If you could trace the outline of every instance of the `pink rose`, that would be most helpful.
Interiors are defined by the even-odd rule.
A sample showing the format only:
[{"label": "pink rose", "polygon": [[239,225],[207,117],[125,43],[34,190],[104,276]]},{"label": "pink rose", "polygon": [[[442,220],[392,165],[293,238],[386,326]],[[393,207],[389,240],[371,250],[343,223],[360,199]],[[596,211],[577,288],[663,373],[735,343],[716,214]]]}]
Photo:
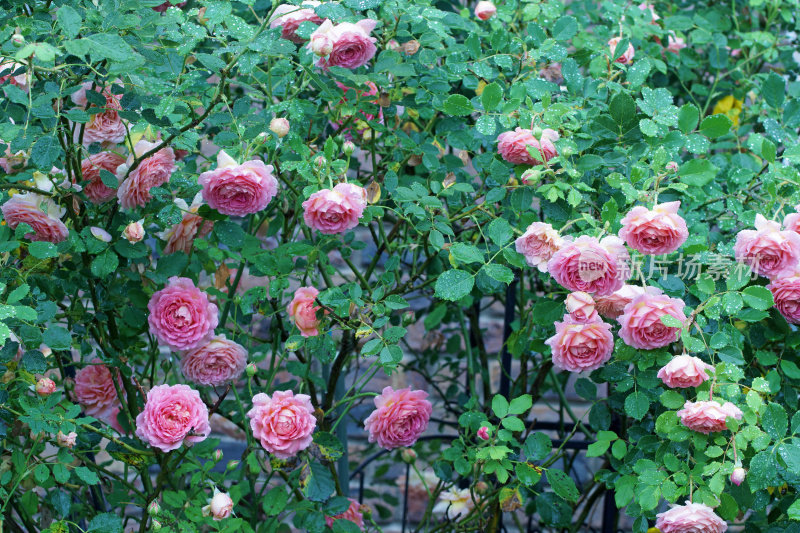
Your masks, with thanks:
[{"label": "pink rose", "polygon": [[726,402],[722,405],[716,401],[701,401],[693,402],[687,401],[682,410],[677,411],[677,414],[680,418],[682,424],[691,430],[706,434],[713,432],[725,431],[727,428],[726,418],[730,417],[740,421],[743,415],[742,411],[731,402]]},{"label": "pink rose", "polygon": [[35,390],[38,395],[44,397],[50,396],[56,389],[56,385],[54,381],[49,378],[43,377],[38,380],[35,386]]},{"label": "pink rose", "polygon": [[358,501],[351,498],[348,498],[350,502],[349,508],[342,513],[331,517],[327,515],[325,518],[327,527],[332,527],[334,521],[340,520],[344,519],[354,523],[358,528],[363,530],[364,524],[363,515],[360,509],[361,507]]},{"label": "pink rose", "polygon": [[482,0],[477,3],[474,10],[474,13],[477,18],[484,21],[490,19],[495,15],[497,10],[495,4],[489,1]]},{"label": "pink rose", "polygon": [[477,432],[476,434],[479,439],[484,440],[489,440],[490,438],[489,431],[487,426],[482,426]]},{"label": "pink rose", "polygon": [[617,241],[610,240],[602,242],[593,237],[583,235],[579,237],[574,241],[565,243],[551,258],[547,264],[547,269],[553,277],[559,284],[572,291],[581,291],[595,294],[601,296],[608,295],[621,288],[630,273],[625,258],[621,254],[625,249],[620,250]]},{"label": "pink rose", "polygon": [[745,480],[747,472],[744,468],[740,467],[735,467],[730,477],[730,481],[737,486],[741,485],[741,483]]},{"label": "pink rose", "polygon": [[247,363],[247,350],[237,343],[227,339],[225,335],[219,335],[211,338],[210,342],[182,354],[180,362],[181,372],[188,380],[201,385],[219,386],[235,379],[241,375]]},{"label": "pink rose", "polygon": [[357,226],[367,204],[366,199],[366,191],[361,187],[347,183],[339,183],[332,189],[324,189],[312,194],[302,205],[304,212],[303,216],[306,224],[311,228],[319,231],[324,234],[335,234],[345,232]]},{"label": "pink rose", "polygon": [[108,201],[116,196],[116,190],[105,185],[102,180],[100,174],[101,169],[116,175],[117,168],[121,165],[125,163],[125,158],[118,154],[110,151],[104,151],[90,156],[81,162],[81,171],[83,179],[87,183],[83,185],[83,190],[91,202],[98,204]]},{"label": "pink rose", "polygon": [[646,293],[635,298],[624,307],[623,314],[617,319],[621,326],[619,335],[627,345],[639,349],[653,349],[666,346],[676,341],[681,331],[681,327],[671,327],[663,324],[661,317],[668,315],[683,323],[687,320],[683,310],[685,305],[682,300],[663,295],[655,295]]},{"label": "pink rose", "polygon": [[556,334],[544,342],[552,348],[552,360],[555,367],[572,372],[591,371],[601,367],[610,359],[613,352],[614,342],[610,324],[597,320],[585,323],[578,322],[566,315],[563,322],[555,322]]},{"label": "pink rose", "polygon": [[792,324],[800,324],[800,272],[796,272],[792,276],[773,279],[766,287],[772,292],[775,308],[782,314],[786,321]]},{"label": "pink rose", "polygon": [[687,355],[676,356],[666,365],[660,369],[657,375],[669,388],[684,388],[697,387],[709,379],[708,371],[714,372],[714,367],[704,362],[699,358]]},{"label": "pink rose", "polygon": [[539,70],[539,76],[545,80],[549,82],[559,84],[564,81],[561,63],[555,62],[553,63],[549,63]]},{"label": "pink rose", "polygon": [[[626,51],[615,61],[624,64],[631,64],[633,60],[635,53],[633,46],[629,43]],[[622,40],[618,36],[609,40],[608,43],[612,58],[618,44]]]},{"label": "pink rose", "polygon": [[599,320],[598,314],[595,310],[595,302],[591,295],[585,292],[579,291],[570,293],[567,297],[565,303],[567,311],[572,319],[577,322],[584,323]]},{"label": "pink rose", "polygon": [[141,219],[140,221],[132,222],[128,224],[125,228],[122,233],[122,237],[129,241],[132,244],[139,242],[144,238],[145,232]]},{"label": "pink rose", "polygon": [[634,207],[621,221],[622,227],[619,232],[619,236],[631,247],[646,255],[657,255],[669,253],[678,249],[688,239],[688,231],[685,221],[678,213],[680,201],[654,205],[652,211],[642,206]]},{"label": "pink rose", "polygon": [[69,230],[60,219],[65,214],[66,210],[58,205],[49,197],[35,193],[18,194],[13,196],[0,207],[4,218],[9,228],[14,229],[21,223],[26,223],[33,229],[33,233],[26,233],[25,238],[35,241],[45,241],[57,244],[67,239]]},{"label": "pink rose", "polygon": [[[121,209],[130,209],[144,206],[151,198],[150,189],[167,183],[176,168],[174,151],[168,146],[159,150],[145,159],[130,173],[117,190],[117,195]],[[142,139],[135,144],[134,151],[136,157],[140,157],[146,153],[160,145],[160,141],[152,143]],[[121,165],[117,171],[117,178],[122,179],[134,162],[134,157],[131,153],[125,165]]]},{"label": "pink rose", "polygon": [[[557,150],[553,143],[559,139],[559,134],[554,130],[548,128],[543,130],[539,140],[534,137],[532,130],[518,127],[514,130],[501,133],[498,137],[498,152],[505,161],[517,165],[523,164],[530,165],[543,164],[558,155]],[[529,146],[532,150],[533,156],[529,151]]]},{"label": "pink rose", "polygon": [[271,28],[281,27],[281,37],[299,44],[307,41],[295,33],[300,24],[307,21],[319,26],[324,20],[315,13],[314,8],[320,5],[320,2],[313,0],[306,0],[299,6],[288,4],[281,4],[274,11],[269,24]]},{"label": "pink rose", "polygon": [[28,76],[25,65],[11,61],[0,62],[0,85],[7,83],[14,85],[26,93],[29,92],[29,83]]},{"label": "pink rose", "polygon": [[61,447],[72,448],[75,446],[77,438],[77,433],[73,431],[66,434],[59,430],[57,437],[57,444]]},{"label": "pink rose", "polygon": [[711,508],[704,504],[687,501],[685,505],[677,505],[665,512],[657,514],[656,528],[662,533],[724,533],[728,527],[725,521],[715,514]]},{"label": "pink rose", "polygon": [[388,386],[383,389],[382,394],[374,398],[376,408],[365,421],[365,428],[369,434],[368,442],[377,442],[380,447],[389,450],[400,447],[412,446],[427,428],[432,411],[432,404],[426,399],[428,394],[424,391],[407,388],[395,391],[392,387]]},{"label": "pink rose", "polygon": [[177,449],[184,443],[188,446],[206,439],[210,433],[209,413],[198,392],[186,385],[162,385],[153,387],[148,393],[144,408],[136,418],[136,435],[144,442],[165,452]]},{"label": "pink rose", "polygon": [[167,287],[153,294],[148,304],[149,315],[148,320],[150,331],[158,339],[159,343],[167,346],[176,351],[190,350],[204,344],[210,340],[218,323],[218,307],[209,301],[207,295],[196,287],[190,278],[174,277],[169,278]]},{"label": "pink rose", "polygon": [[534,222],[528,227],[523,235],[516,239],[515,244],[516,251],[525,256],[526,261],[529,266],[536,267],[542,272],[547,271],[547,263],[564,243],[558,232],[549,224],[541,222]]},{"label": "pink rose", "polygon": [[209,504],[209,512],[213,519],[213,520],[218,521],[227,518],[231,515],[233,507],[233,502],[230,496],[226,493],[215,490],[215,492]]},{"label": "pink rose", "polygon": [[792,231],[800,233],[800,204],[795,207],[795,213],[791,213],[786,215],[784,219],[783,225],[787,231]]},{"label": "pink rose", "polygon": [[800,259],[800,235],[793,231],[781,231],[780,223],[768,220],[758,213],[755,220],[756,230],[742,230],[737,235],[734,249],[736,260],[749,265],[754,273],[765,276],[771,279],[792,274]]},{"label": "pink rose", "polygon": [[678,55],[680,50],[687,47],[685,40],[672,34],[668,34],[668,42],[667,51],[671,52]]},{"label": "pink rose", "polygon": [[309,446],[313,439],[312,434],[316,426],[316,419],[314,415],[314,409],[307,394],[295,394],[291,391],[275,391],[272,396],[262,393],[257,394],[253,399],[253,407],[247,414],[254,437],[259,440],[264,449],[281,459],[287,459],[292,457]]},{"label": "pink rose", "polygon": [[[367,63],[376,53],[375,43],[377,39],[370,36],[378,21],[370,19],[364,19],[354,24],[345,22],[335,25],[329,20],[325,20],[311,36],[311,40],[330,42],[331,51],[325,56],[318,58],[316,65],[326,70],[329,66],[337,66],[349,69],[355,69]],[[308,47],[311,51],[311,43]]]},{"label": "pink rose", "polygon": [[[116,144],[120,143],[124,140],[127,133],[126,125],[120,117],[118,113],[121,108],[119,101],[119,96],[111,94],[110,88],[103,92],[106,99],[105,111],[93,114],[84,129],[83,144],[88,145],[95,142],[102,143],[111,143]],[[90,107],[90,111],[98,109]]]},{"label": "pink rose", "polygon": [[625,284],[622,288],[607,296],[595,296],[596,309],[601,316],[608,319],[615,319],[622,315],[625,306],[638,296],[646,293],[655,295],[660,294],[664,294],[662,290],[656,287],[643,287]]},{"label": "pink rose", "polygon": [[77,372],[75,378],[75,393],[77,401],[83,408],[86,415],[102,420],[122,433],[122,429],[117,420],[117,416],[122,406],[117,393],[117,388],[124,396],[124,389],[121,381],[118,377],[115,388],[114,379],[110,370],[99,358],[94,358],[91,363]]},{"label": "pink rose", "polygon": [[318,327],[319,321],[316,314],[321,308],[314,302],[319,292],[315,287],[301,287],[296,291],[292,300],[287,306],[287,312],[294,320],[303,337],[316,336],[319,334]]},{"label": "pink rose", "polygon": [[213,221],[207,220],[196,214],[202,202],[202,197],[200,193],[194,199],[190,207],[183,199],[176,199],[175,202],[181,209],[184,213],[181,221],[164,231],[156,234],[160,239],[167,241],[163,249],[163,254],[171,254],[177,251],[181,251],[187,254],[191,251],[195,238],[203,238],[213,229]]},{"label": "pink rose", "polygon": [[262,211],[277,193],[278,187],[277,179],[272,174],[273,169],[272,165],[265,165],[261,160],[252,160],[239,164],[222,149],[217,156],[217,169],[202,173],[198,179],[198,183],[203,187],[202,194],[208,205],[223,214],[235,216],[243,216]]}]

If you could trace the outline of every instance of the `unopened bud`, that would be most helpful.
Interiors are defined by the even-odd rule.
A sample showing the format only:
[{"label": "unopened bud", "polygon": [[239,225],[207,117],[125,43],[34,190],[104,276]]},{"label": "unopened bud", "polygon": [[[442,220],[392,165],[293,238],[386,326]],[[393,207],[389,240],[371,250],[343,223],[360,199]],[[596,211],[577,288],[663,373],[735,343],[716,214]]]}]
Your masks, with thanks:
[{"label": "unopened bud", "polygon": [[159,531],[162,529],[162,525],[159,521],[154,519],[151,523],[151,527],[152,531]]},{"label": "unopened bud", "polygon": [[413,55],[419,50],[420,46],[419,42],[415,40],[411,40],[403,44],[402,47],[403,52],[407,55]]},{"label": "unopened bud", "polygon": [[255,364],[251,363],[247,365],[246,370],[246,374],[248,378],[251,378],[255,376],[257,372],[257,368]]},{"label": "unopened bud", "polygon": [[36,384],[35,389],[38,395],[45,397],[50,395],[55,392],[56,386],[55,382],[51,379],[47,378],[40,378]]},{"label": "unopened bud", "polygon": [[402,322],[403,326],[408,326],[416,322],[416,317],[414,311],[408,311],[403,314],[402,318]]},{"label": "unopened bud", "polygon": [[537,126],[535,126],[532,130],[532,134],[536,139],[540,139],[542,135],[543,131],[541,127]]},{"label": "unopened bud", "polygon": [[417,460],[417,454],[413,449],[407,448],[402,449],[400,454],[403,461],[409,464],[412,464]]},{"label": "unopened bud", "polygon": [[11,37],[11,40],[15,47],[21,47],[25,42],[25,38],[22,34],[18,33],[14,33]]},{"label": "unopened bud", "polygon": [[482,426],[477,432],[477,437],[482,440],[489,440],[490,438],[489,432],[489,428],[486,426]]},{"label": "unopened bud", "polygon": [[75,447],[77,436],[77,432],[70,432],[66,434],[59,430],[57,437],[57,444],[62,447],[71,448]]},{"label": "unopened bud", "polygon": [[284,137],[289,133],[290,129],[290,125],[289,121],[285,118],[281,117],[276,117],[271,120],[269,128],[272,132],[280,138]]},{"label": "unopened bud", "polygon": [[138,221],[129,223],[123,231],[122,236],[132,244],[139,242],[144,238],[145,232],[142,222],[142,219]]},{"label": "unopened bud", "polygon": [[354,143],[351,141],[345,141],[343,144],[342,149],[343,153],[348,157],[352,155],[356,147]]},{"label": "unopened bud", "polygon": [[232,460],[230,461],[229,461],[226,467],[226,470],[235,470],[238,466],[240,462],[241,461],[236,460]]},{"label": "unopened bud", "polygon": [[387,43],[386,48],[393,51],[398,52],[401,50],[401,45],[394,39],[392,39]]},{"label": "unopened bud", "polygon": [[745,479],[747,471],[741,467],[736,467],[733,471],[730,477],[731,482],[736,485],[739,486]]},{"label": "unopened bud", "polygon": [[314,164],[317,169],[321,169],[325,166],[327,162],[326,158],[322,155],[319,155],[314,158]]},{"label": "unopened bud", "polygon": [[536,185],[541,179],[541,171],[534,169],[526,169],[521,176],[522,182],[527,185]]},{"label": "unopened bud", "polygon": [[675,161],[671,161],[666,164],[666,170],[670,172],[676,172],[678,169],[678,165]]},{"label": "unopened bud", "polygon": [[482,495],[487,493],[489,489],[489,485],[484,481],[478,481],[475,485],[475,492]]},{"label": "unopened bud", "polygon": [[156,516],[160,511],[160,506],[158,502],[159,501],[154,500],[149,503],[147,507],[147,512],[149,516]]}]

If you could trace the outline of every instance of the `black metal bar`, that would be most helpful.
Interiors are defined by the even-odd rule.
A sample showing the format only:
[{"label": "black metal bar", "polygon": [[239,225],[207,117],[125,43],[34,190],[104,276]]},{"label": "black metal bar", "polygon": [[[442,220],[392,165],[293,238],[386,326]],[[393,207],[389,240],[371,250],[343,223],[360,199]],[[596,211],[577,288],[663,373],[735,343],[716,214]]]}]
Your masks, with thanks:
[{"label": "black metal bar", "polygon": [[501,357],[501,369],[499,394],[508,399],[510,392],[510,386],[511,364],[512,360],[511,355],[508,349],[508,340],[512,332],[512,323],[515,317],[516,299],[516,290],[518,279],[515,275],[515,279],[509,284],[506,291],[506,295],[504,319],[503,342]]},{"label": "black metal bar", "polygon": [[405,480],[404,493],[404,499],[402,521],[402,529],[401,533],[405,533],[406,529],[408,514],[408,493],[410,481],[410,472],[411,466],[409,462],[406,466]]}]

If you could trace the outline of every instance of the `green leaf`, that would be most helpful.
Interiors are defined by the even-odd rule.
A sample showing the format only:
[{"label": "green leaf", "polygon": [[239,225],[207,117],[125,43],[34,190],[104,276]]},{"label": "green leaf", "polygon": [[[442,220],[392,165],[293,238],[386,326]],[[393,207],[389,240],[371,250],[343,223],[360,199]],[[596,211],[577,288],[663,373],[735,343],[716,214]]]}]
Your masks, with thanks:
[{"label": "green leaf", "polygon": [[484,259],[484,253],[474,246],[469,244],[459,242],[453,244],[450,249],[450,252],[454,258],[459,262],[467,264],[472,263],[483,263]]},{"label": "green leaf", "polygon": [[692,104],[685,104],[680,108],[678,116],[678,127],[683,133],[687,134],[693,131],[697,126],[700,114],[698,108]]},{"label": "green leaf", "polygon": [[732,125],[732,121],[724,114],[716,114],[705,118],[700,125],[700,133],[712,139],[720,137],[728,133]]},{"label": "green leaf", "polygon": [[86,467],[79,466],[74,469],[75,474],[82,480],[85,484],[90,485],[98,484],[100,480],[99,479],[95,472]]},{"label": "green leaf", "polygon": [[524,415],[528,413],[532,406],[532,397],[528,394],[524,394],[524,395],[514,398],[511,401],[508,408],[508,413],[514,415]]},{"label": "green leaf", "polygon": [[319,447],[320,452],[325,459],[329,461],[334,461],[343,456],[344,450],[344,446],[332,433],[319,431],[314,433],[313,440],[315,444]]},{"label": "green leaf", "polygon": [[692,159],[681,166],[678,171],[681,181],[689,185],[699,187],[705,186],[715,178],[718,169],[709,160],[703,159]]},{"label": "green leaf", "polygon": [[667,314],[665,314],[660,317],[660,321],[666,326],[672,328],[682,328],[683,326],[682,322],[676,318]]},{"label": "green leaf", "polygon": [[474,276],[468,272],[461,270],[455,269],[444,272],[440,275],[435,284],[435,295],[442,300],[457,301],[469,294],[474,285]]},{"label": "green leaf", "polygon": [[539,482],[541,478],[541,474],[536,470],[534,466],[528,463],[518,463],[515,467],[515,471],[520,482],[527,486],[532,486]]},{"label": "green leaf", "polygon": [[71,338],[70,333],[66,328],[59,326],[52,326],[52,325],[43,331],[43,341],[47,346],[53,350],[68,350],[71,346]]},{"label": "green leaf", "polygon": [[588,445],[586,455],[588,457],[598,457],[603,455],[610,446],[612,441],[598,441]]},{"label": "green leaf", "polygon": [[776,108],[780,108],[783,104],[785,96],[785,87],[786,81],[779,75],[774,72],[771,72],[763,84],[762,89],[762,93],[767,104],[771,107]]},{"label": "green leaf", "polygon": [[627,92],[620,92],[612,97],[609,104],[609,112],[613,120],[620,126],[634,121],[636,116],[636,106],[632,97]]},{"label": "green leaf", "polygon": [[518,432],[522,432],[526,429],[523,421],[516,417],[507,417],[502,420],[501,423],[505,428],[511,431]]},{"label": "green leaf", "polygon": [[548,469],[545,476],[556,494],[566,500],[574,503],[578,501],[580,494],[573,480],[563,471],[554,469]]},{"label": "green leaf", "polygon": [[39,463],[34,469],[34,477],[37,483],[42,484],[48,479],[50,475],[50,471],[46,464]]},{"label": "green leaf", "polygon": [[511,240],[514,234],[513,229],[509,223],[504,218],[497,218],[491,222],[487,228],[486,233],[493,243],[498,246],[502,246]]},{"label": "green leaf", "polygon": [[509,284],[514,280],[514,274],[512,270],[505,266],[494,263],[484,265],[481,270],[487,275],[493,279],[502,283]]},{"label": "green leaf", "polygon": [[567,15],[559,18],[554,24],[551,32],[554,38],[558,41],[567,41],[573,38],[577,33],[579,29],[578,23],[575,17]]},{"label": "green leaf", "polygon": [[537,461],[542,460],[550,454],[552,450],[552,442],[549,436],[541,432],[537,432],[529,435],[526,439],[523,446],[523,451],[528,461]]},{"label": "green leaf", "polygon": [[443,105],[443,111],[447,114],[453,116],[466,116],[472,113],[475,109],[469,99],[462,95],[458,94],[453,94],[446,99]]},{"label": "green leaf", "polygon": [[303,481],[303,493],[309,500],[319,502],[325,501],[335,491],[335,486],[333,478],[329,469],[318,463],[313,462],[308,465],[309,470],[308,475]]},{"label": "green leaf", "polygon": [[627,396],[624,403],[625,411],[629,416],[637,420],[641,420],[647,413],[650,405],[650,401],[644,393],[637,391]]},{"label": "green leaf", "polygon": [[492,112],[502,100],[503,95],[503,91],[500,85],[494,82],[485,86],[481,95],[481,100],[484,110]]},{"label": "green leaf", "polygon": [[771,402],[766,406],[762,415],[762,426],[764,431],[774,440],[779,440],[785,436],[788,426],[788,419],[787,414],[784,408],[778,404]]},{"label": "green leaf", "polygon": [[122,533],[122,521],[120,517],[112,513],[103,513],[98,515],[97,515],[89,522],[89,526],[86,533],[96,531],[103,533]]},{"label": "green leaf", "polygon": [[241,248],[245,237],[245,233],[240,224],[230,221],[221,221],[214,224],[214,232],[221,243],[231,248],[236,249]]},{"label": "green leaf", "polygon": [[43,170],[48,171],[53,167],[53,163],[57,160],[62,153],[61,147],[55,136],[48,135],[40,138],[35,142],[31,151],[31,160],[36,167]]},{"label": "green leaf", "polygon": [[766,310],[773,306],[774,302],[771,291],[762,286],[749,286],[743,290],[742,297],[745,303],[754,308],[760,310]]},{"label": "green leaf", "polygon": [[796,521],[800,521],[800,498],[798,498],[789,506],[786,512],[789,518]]},{"label": "green leaf", "polygon": [[102,278],[107,276],[116,270],[119,265],[119,258],[112,250],[107,249],[92,261],[90,267],[92,274],[99,278]]},{"label": "green leaf", "polygon": [[43,374],[47,369],[47,364],[44,356],[39,350],[31,350],[24,353],[21,360],[22,365],[24,369],[33,374]]},{"label": "green leaf", "polygon": [[30,290],[29,284],[23,284],[11,291],[8,295],[6,299],[6,304],[14,304],[18,302],[28,294]]},{"label": "green leaf", "polygon": [[45,259],[59,256],[56,246],[52,243],[44,241],[36,241],[29,243],[28,250],[32,256],[38,259]]},{"label": "green leaf", "polygon": [[68,4],[64,4],[57,9],[57,20],[58,24],[61,28],[66,39],[72,39],[77,36],[80,31],[82,19],[78,12]]},{"label": "green leaf", "polygon": [[493,397],[492,402],[492,410],[495,415],[499,418],[504,418],[508,414],[509,410],[509,404],[506,398],[498,394]]},{"label": "green leaf", "polygon": [[262,500],[262,507],[267,516],[275,516],[282,512],[285,508],[288,502],[288,494],[284,487],[280,486],[276,486],[270,490]]},{"label": "green leaf", "polygon": [[358,11],[362,11],[375,8],[380,6],[383,2],[383,0],[344,0],[344,5],[350,8]]}]

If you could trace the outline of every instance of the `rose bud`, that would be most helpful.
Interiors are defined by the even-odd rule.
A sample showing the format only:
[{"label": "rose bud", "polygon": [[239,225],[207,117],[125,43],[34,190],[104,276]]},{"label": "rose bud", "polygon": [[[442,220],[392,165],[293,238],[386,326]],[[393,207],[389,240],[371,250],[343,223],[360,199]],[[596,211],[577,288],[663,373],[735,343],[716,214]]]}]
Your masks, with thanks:
[{"label": "rose bud", "polygon": [[412,449],[408,448],[403,448],[400,453],[401,459],[405,462],[409,464],[413,464],[416,460],[417,456],[416,452]]},{"label": "rose bud", "polygon": [[535,185],[541,180],[542,174],[540,170],[535,169],[531,168],[523,172],[521,176],[522,183],[526,185]]},{"label": "rose bud", "polygon": [[475,16],[481,20],[487,20],[493,17],[496,13],[496,6],[492,2],[488,1],[481,1],[477,3],[474,12]]},{"label": "rose bud", "polygon": [[20,47],[25,43],[25,39],[23,35],[17,32],[11,36],[11,40],[15,47]]},{"label": "rose bud", "polygon": [[122,236],[132,244],[139,242],[144,238],[145,232],[142,224],[142,220],[130,223],[129,223],[123,231]]},{"label": "rose bud", "polygon": [[405,54],[409,56],[413,55],[419,50],[420,46],[419,42],[415,40],[412,40],[407,42],[402,45],[402,49]]},{"label": "rose bud", "polygon": [[311,36],[310,43],[311,51],[316,55],[322,57],[327,56],[333,51],[333,42],[328,34],[322,33],[315,33]]},{"label": "rose bud", "polygon": [[280,138],[284,137],[289,133],[290,129],[290,125],[289,121],[285,118],[281,117],[276,117],[271,120],[269,128],[272,132]]},{"label": "rose bud", "polygon": [[489,430],[487,426],[482,426],[477,432],[477,437],[482,440],[488,440],[490,439]]},{"label": "rose bud", "polygon": [[157,520],[152,520],[151,527],[153,531],[160,531],[162,528],[162,524]]},{"label": "rose bud", "polygon": [[482,481],[478,481],[475,485],[475,492],[479,494],[484,494],[488,491],[489,487],[487,483],[486,482],[481,480]]},{"label": "rose bud", "polygon": [[343,144],[342,149],[343,153],[348,157],[352,155],[356,147],[354,143],[351,141],[345,141]]},{"label": "rose bud", "polygon": [[147,509],[147,514],[151,516],[156,516],[160,511],[160,506],[158,502],[159,501],[153,500],[148,504]]},{"label": "rose bud", "polygon": [[55,392],[56,386],[55,382],[51,379],[44,377],[38,380],[35,387],[37,394],[45,398]]},{"label": "rose bud", "polygon": [[251,378],[255,376],[257,372],[257,368],[255,364],[251,363],[246,366],[246,375],[250,378]]},{"label": "rose bud", "polygon": [[322,155],[318,155],[314,160],[314,164],[316,168],[321,169],[325,166],[327,162],[326,158]]},{"label": "rose bud", "polygon": [[386,45],[386,48],[392,51],[399,52],[401,48],[401,46],[395,39],[391,39]]},{"label": "rose bud", "polygon": [[75,432],[70,432],[69,434],[65,434],[60,430],[57,435],[57,444],[62,447],[70,448],[70,449],[74,447],[76,443],[77,433]]},{"label": "rose bud", "polygon": [[676,172],[678,169],[678,165],[675,161],[671,161],[666,164],[666,170],[670,171],[671,172]]},{"label": "rose bud", "polygon": [[237,468],[240,462],[241,461],[234,460],[230,460],[227,465],[226,470],[233,470]]},{"label": "rose bud", "polygon": [[566,299],[566,309],[572,318],[579,322],[587,322],[597,318],[597,314],[595,311],[595,302],[591,295],[582,291],[577,291],[569,294]]},{"label": "rose bud", "polygon": [[731,474],[730,479],[732,483],[738,486],[743,482],[746,476],[746,470],[741,467],[736,467]]},{"label": "rose bud", "polygon": [[229,517],[231,514],[233,506],[233,501],[227,493],[219,492],[216,491],[209,505],[211,515],[215,521],[221,520]]},{"label": "rose bud", "polygon": [[213,456],[215,462],[219,462],[223,457],[223,451],[220,449],[216,449]]}]

